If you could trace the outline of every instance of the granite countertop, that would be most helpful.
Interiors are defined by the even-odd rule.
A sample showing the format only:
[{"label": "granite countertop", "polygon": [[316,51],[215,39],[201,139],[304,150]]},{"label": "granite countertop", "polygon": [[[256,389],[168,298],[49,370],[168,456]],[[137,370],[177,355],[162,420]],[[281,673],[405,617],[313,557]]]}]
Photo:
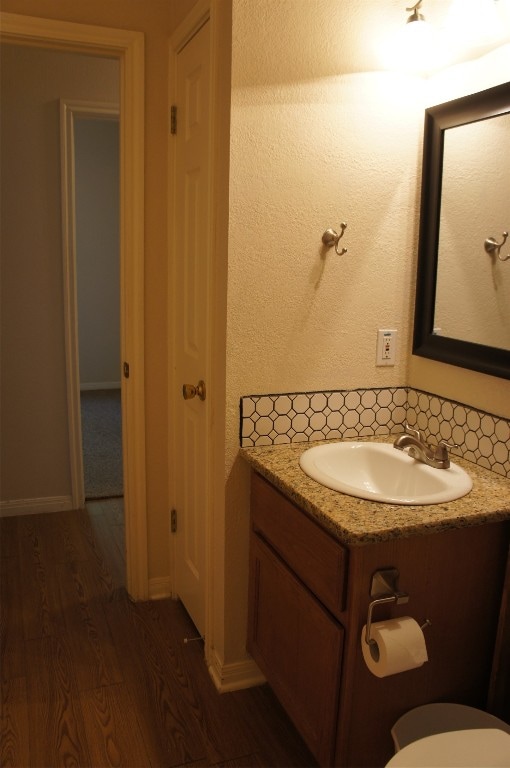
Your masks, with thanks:
[{"label": "granite countertop", "polygon": [[[470,493],[459,499],[445,503],[430,505],[396,505],[370,501],[354,497],[326,488],[306,475],[299,465],[300,454],[314,445],[340,441],[322,441],[313,443],[306,442],[257,447],[241,448],[239,453],[252,467],[298,506],[315,518],[344,544],[356,546],[398,538],[429,534],[455,528],[460,528],[510,519],[510,480],[456,456],[452,456],[452,460],[468,472],[474,484]],[[379,442],[393,442],[395,435],[370,438]]]}]

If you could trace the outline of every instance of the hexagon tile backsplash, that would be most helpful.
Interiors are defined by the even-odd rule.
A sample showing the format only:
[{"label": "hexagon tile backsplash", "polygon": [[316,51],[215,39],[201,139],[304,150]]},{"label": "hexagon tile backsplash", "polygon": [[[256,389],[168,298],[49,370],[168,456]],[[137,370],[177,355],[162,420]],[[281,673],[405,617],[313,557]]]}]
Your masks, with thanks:
[{"label": "hexagon tile backsplash", "polygon": [[457,445],[449,452],[510,478],[510,421],[423,391],[402,387],[390,388],[364,389],[298,393],[253,395],[242,397],[240,403],[241,413],[240,434],[241,446],[245,447],[309,441],[386,435],[403,431],[406,420],[411,427],[420,429],[428,441],[437,442],[441,440]]}]

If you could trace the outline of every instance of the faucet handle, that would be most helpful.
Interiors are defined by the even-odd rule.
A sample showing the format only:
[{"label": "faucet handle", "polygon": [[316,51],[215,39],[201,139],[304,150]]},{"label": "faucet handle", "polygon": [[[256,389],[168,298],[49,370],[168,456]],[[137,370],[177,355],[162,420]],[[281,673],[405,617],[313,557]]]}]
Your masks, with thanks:
[{"label": "faucet handle", "polygon": [[404,424],[404,432],[413,436],[422,443],[422,438],[420,430],[410,427],[407,421],[405,421]]},{"label": "faucet handle", "polygon": [[458,448],[460,447],[459,444],[447,442],[447,441],[442,439],[442,440],[439,441],[438,445],[442,445],[448,448]]},{"label": "faucet handle", "polygon": [[447,449],[459,448],[459,445],[455,443],[451,443],[446,441],[447,440],[440,440],[436,448],[440,450],[440,451],[446,455],[447,455]]},{"label": "faucet handle", "polygon": [[443,468],[448,468],[450,465],[449,455],[448,452],[448,448],[455,448],[460,447],[454,443],[449,443],[442,439],[435,448],[434,453],[434,458],[438,461],[443,462],[444,465]]}]

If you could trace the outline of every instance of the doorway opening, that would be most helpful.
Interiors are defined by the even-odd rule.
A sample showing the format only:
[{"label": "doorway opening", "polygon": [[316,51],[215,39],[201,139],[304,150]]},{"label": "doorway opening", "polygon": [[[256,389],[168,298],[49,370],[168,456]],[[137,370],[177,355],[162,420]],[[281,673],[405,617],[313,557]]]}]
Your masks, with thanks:
[{"label": "doorway opening", "polygon": [[80,506],[87,500],[123,497],[123,491],[120,314],[119,191],[119,111],[117,105],[80,101],[61,100],[63,230],[65,234],[64,261],[66,278],[64,287],[67,312],[66,344],[69,422],[74,428],[70,433],[71,460],[75,476],[74,492],[76,505]]},{"label": "doorway opening", "polygon": [[[49,49],[115,59],[119,62],[120,82],[120,192],[121,332],[121,357],[125,374],[122,380],[123,461],[125,470],[124,497],[126,556],[126,580],[128,592],[136,600],[148,599],[146,494],[145,465],[144,364],[144,79],[144,46],[143,33],[5,13],[1,13],[0,41],[16,45],[39,46]],[[70,423],[80,412],[75,408],[73,417],[68,420],[69,434],[80,432],[75,423]],[[73,382],[72,391],[79,391],[79,382]],[[70,475],[76,478],[75,467],[70,467]],[[77,488],[73,485],[73,496]]]}]

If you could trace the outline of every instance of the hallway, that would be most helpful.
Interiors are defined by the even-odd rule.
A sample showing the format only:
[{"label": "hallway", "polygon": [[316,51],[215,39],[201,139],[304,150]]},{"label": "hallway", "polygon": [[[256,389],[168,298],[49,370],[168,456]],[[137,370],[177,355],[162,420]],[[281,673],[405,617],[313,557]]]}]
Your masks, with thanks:
[{"label": "hallway", "polygon": [[55,768],[62,765],[143,767],[148,766],[314,766],[314,761],[267,686],[219,695],[206,671],[201,641],[183,643],[184,638],[195,636],[194,627],[179,601],[165,600],[135,604],[130,601],[124,587],[122,500],[88,502],[86,510],[0,519],[2,623],[2,718],[0,764],[28,768]]},{"label": "hallway", "polygon": [[122,417],[120,389],[108,389],[106,390],[85,390],[80,392],[80,402],[85,498],[87,500],[123,497]]}]

